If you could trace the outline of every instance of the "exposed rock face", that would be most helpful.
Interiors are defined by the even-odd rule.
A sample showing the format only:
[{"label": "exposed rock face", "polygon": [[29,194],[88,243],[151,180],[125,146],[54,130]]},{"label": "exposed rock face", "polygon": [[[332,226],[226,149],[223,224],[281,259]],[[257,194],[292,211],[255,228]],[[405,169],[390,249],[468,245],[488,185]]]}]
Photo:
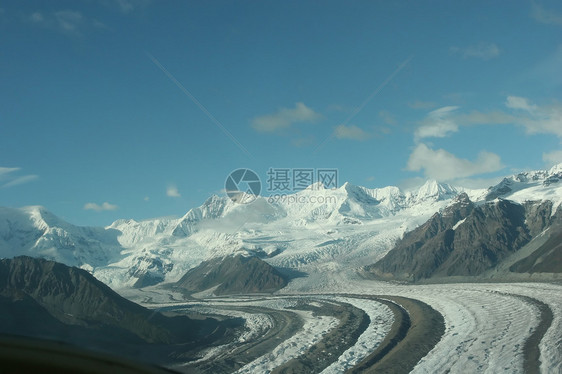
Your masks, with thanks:
[{"label": "exposed rock face", "polygon": [[137,280],[132,287],[136,288],[140,288],[158,284],[164,280],[164,274],[172,270],[174,264],[170,263],[164,263],[161,259],[148,256],[139,256],[136,260],[134,265],[130,268],[128,272],[131,277],[137,278]]},{"label": "exposed rock face", "polygon": [[541,246],[529,256],[517,262],[509,268],[511,271],[521,273],[539,273],[543,272],[550,273],[562,273],[562,227],[558,226],[552,228],[549,239]]},{"label": "exposed rock face", "polygon": [[[109,332],[115,336],[121,336],[128,341],[172,343],[176,341],[192,339],[216,327],[216,321],[210,320],[200,323],[185,317],[168,318],[125,299],[83,270],[47,260],[23,256],[12,259],[0,259],[0,301],[3,317],[26,324],[38,322],[33,319],[40,315],[41,319],[37,329],[30,329],[36,333],[89,334],[88,330]],[[0,329],[5,332],[19,333],[22,326],[13,326],[0,322]],[[77,329],[64,328],[60,326],[75,326]],[[24,311],[28,318],[21,317]],[[64,336],[54,336],[64,340]]]},{"label": "exposed rock face", "polygon": [[477,207],[454,232],[453,249],[451,255],[443,265],[436,273],[440,275],[477,275],[495,266],[512,252],[520,248],[531,239],[525,224],[525,210],[521,205],[512,203],[506,200],[499,200],[498,202]]},{"label": "exposed rock face", "polygon": [[213,291],[217,295],[268,292],[277,291],[287,285],[287,278],[280,273],[275,268],[263,261],[255,257],[246,257],[241,255],[237,255],[205,261],[198,266],[188,271],[176,284],[177,287],[184,289],[190,292],[197,292],[207,290],[214,287],[218,287]]},{"label": "exposed rock face", "polygon": [[504,178],[499,184],[491,188],[490,189],[485,198],[488,201],[490,201],[507,194],[511,192],[512,191],[512,187],[514,183],[512,179]]},{"label": "exposed rock face", "polygon": [[534,237],[539,234],[547,227],[552,224],[553,220],[552,217],[552,213],[553,203],[550,201],[545,201],[543,202],[527,202],[522,206],[525,208],[525,212],[526,224],[529,230],[530,235]]},{"label": "exposed rock face", "polygon": [[[407,233],[385,257],[376,263],[365,268],[377,277],[414,281],[435,277],[458,276],[476,276],[496,266],[507,257],[525,245],[535,236],[541,233],[548,227],[560,221],[561,211],[552,216],[552,201],[528,202],[522,205],[506,200],[499,199],[476,207],[465,194],[461,194],[455,200],[453,204],[430,218],[426,223]],[[560,262],[560,242],[562,236],[553,235],[549,241],[531,256],[511,267],[511,271],[525,272],[540,271],[553,271],[557,266],[552,265]]]}]

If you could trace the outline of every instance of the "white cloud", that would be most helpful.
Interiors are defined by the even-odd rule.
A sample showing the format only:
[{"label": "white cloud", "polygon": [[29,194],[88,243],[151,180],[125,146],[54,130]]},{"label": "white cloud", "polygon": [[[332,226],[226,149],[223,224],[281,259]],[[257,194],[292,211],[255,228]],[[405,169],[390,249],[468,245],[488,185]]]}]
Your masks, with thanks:
[{"label": "white cloud", "polygon": [[118,209],[118,206],[110,203],[109,202],[105,202],[100,205],[95,203],[86,203],[83,208],[85,210],[93,210],[98,212],[103,211],[112,211]]},{"label": "white cloud", "polygon": [[362,129],[354,125],[346,126],[342,124],[336,127],[334,131],[334,135],[337,139],[360,140],[365,140],[369,138],[369,134]]},{"label": "white cloud", "polygon": [[556,151],[547,152],[543,153],[542,158],[544,162],[551,166],[561,163],[562,163],[562,150],[554,150]]},{"label": "white cloud", "polygon": [[508,96],[506,100],[506,104],[505,104],[508,108],[529,111],[527,112],[532,112],[536,110],[537,106],[529,103],[528,99],[522,97],[512,96]]},{"label": "white cloud", "polygon": [[556,12],[551,9],[547,10],[543,7],[537,3],[533,3],[533,6],[531,14],[532,18],[541,23],[546,24],[558,25],[562,25],[562,14]]},{"label": "white cloud", "polygon": [[478,154],[478,158],[474,161],[458,158],[454,155],[442,149],[434,150],[422,143],[416,147],[410,156],[407,165],[407,170],[412,171],[418,171],[423,170],[426,177],[442,181],[452,180],[460,178],[464,178],[476,175],[498,171],[503,168],[500,157],[493,153],[482,151]]},{"label": "white cloud", "polygon": [[16,167],[17,168],[0,167],[0,179],[5,177],[9,175],[9,174],[17,171],[21,169]]},{"label": "white cloud", "polygon": [[317,113],[312,109],[307,107],[304,103],[300,102],[296,104],[294,109],[286,108],[282,108],[274,114],[266,115],[257,117],[252,120],[252,127],[259,132],[273,132],[290,127],[294,123],[314,122],[320,119],[321,115]]},{"label": "white cloud", "polygon": [[527,132],[531,134],[537,133],[550,134],[554,134],[558,136],[558,137],[562,137],[562,107],[551,107],[553,108],[546,109],[538,115],[531,118],[523,118],[519,121],[526,127]]},{"label": "white cloud", "polygon": [[459,107],[453,106],[446,106],[433,111],[428,114],[427,118],[423,121],[421,126],[416,129],[415,134],[415,140],[418,141],[423,138],[434,137],[442,138],[458,131],[458,125],[450,118],[451,114]]},{"label": "white cloud", "polygon": [[176,198],[181,197],[181,195],[178,190],[177,187],[172,185],[168,187],[166,192],[167,196]]},{"label": "white cloud", "polygon": [[557,102],[550,105],[542,106],[535,105],[527,98],[516,96],[508,96],[505,101],[505,105],[512,113],[501,111],[495,111],[486,113],[475,111],[468,114],[454,114],[438,117],[438,119],[445,120],[445,123],[438,123],[437,125],[431,121],[431,116],[424,120],[421,127],[416,130],[416,139],[433,136],[434,137],[443,137],[450,133],[458,130],[458,126],[483,125],[512,125],[524,127],[529,134],[553,134],[562,138],[562,104]]},{"label": "white cloud", "polygon": [[24,176],[18,177],[6,183],[1,187],[6,188],[7,188],[27,183],[34,180],[38,178],[38,176],[36,175],[28,175]]},{"label": "white cloud", "polygon": [[482,42],[477,44],[461,48],[456,46],[449,48],[452,53],[461,55],[464,58],[478,58],[483,60],[487,60],[498,57],[500,54],[500,49],[496,44],[487,42]]},{"label": "white cloud", "polygon": [[22,169],[17,167],[14,168],[0,167],[0,188],[7,188],[12,187],[33,181],[39,177],[36,175],[28,175],[18,176],[14,174]]},{"label": "white cloud", "polygon": [[548,106],[538,106],[530,103],[528,99],[514,96],[508,96],[506,103],[506,107],[516,110],[522,110],[528,114],[515,116],[514,123],[525,127],[528,133],[533,134],[537,133],[552,134],[562,137],[562,106],[558,103]]}]

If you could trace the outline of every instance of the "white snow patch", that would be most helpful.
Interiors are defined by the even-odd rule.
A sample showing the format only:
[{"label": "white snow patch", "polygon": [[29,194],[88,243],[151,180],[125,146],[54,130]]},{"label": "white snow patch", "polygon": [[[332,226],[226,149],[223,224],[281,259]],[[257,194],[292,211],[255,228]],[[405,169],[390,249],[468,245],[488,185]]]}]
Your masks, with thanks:
[{"label": "white snow patch", "polygon": [[461,220],[460,220],[454,225],[452,229],[455,230],[463,223],[465,222],[466,218],[465,218]]}]

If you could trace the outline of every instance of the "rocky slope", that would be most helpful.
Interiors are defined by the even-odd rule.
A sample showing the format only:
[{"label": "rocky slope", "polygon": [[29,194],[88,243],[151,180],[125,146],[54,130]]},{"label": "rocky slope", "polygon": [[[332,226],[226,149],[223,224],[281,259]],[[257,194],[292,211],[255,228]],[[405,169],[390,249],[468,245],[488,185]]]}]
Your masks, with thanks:
[{"label": "rocky slope", "polygon": [[0,333],[32,336],[46,338],[103,350],[114,350],[126,355],[135,355],[139,352],[146,352],[153,350],[156,356],[162,344],[174,349],[174,344],[190,344],[195,346],[205,341],[222,324],[213,319],[194,320],[184,316],[169,317],[147,309],[121,297],[86,271],[47,260],[22,256],[11,259],[0,260]]},{"label": "rocky slope", "polygon": [[249,257],[239,255],[205,261],[198,266],[190,270],[174,285],[179,288],[191,292],[199,292],[214,288],[213,293],[217,295],[257,293],[277,291],[287,285],[288,279],[273,267],[265,262],[255,257]]},{"label": "rocky slope", "polygon": [[511,266],[510,270],[514,272],[560,272],[561,268],[556,266],[561,260],[559,226],[562,221],[562,207],[553,212],[553,203],[549,201],[527,201],[522,204],[508,200],[498,199],[480,204],[473,203],[466,194],[461,194],[443,211],[435,214],[425,223],[414,230],[407,233],[386,256],[376,263],[365,268],[368,273],[381,278],[414,281],[430,278],[442,278],[452,276],[478,276],[496,267],[503,261],[532,241],[537,236],[543,234],[545,229],[552,227],[548,234],[550,239],[524,259]]},{"label": "rocky slope", "polygon": [[562,226],[556,225],[545,233],[548,238],[545,243],[540,246],[528,256],[516,262],[508,268],[510,271],[518,273],[528,273],[532,274],[537,273],[562,273]]}]

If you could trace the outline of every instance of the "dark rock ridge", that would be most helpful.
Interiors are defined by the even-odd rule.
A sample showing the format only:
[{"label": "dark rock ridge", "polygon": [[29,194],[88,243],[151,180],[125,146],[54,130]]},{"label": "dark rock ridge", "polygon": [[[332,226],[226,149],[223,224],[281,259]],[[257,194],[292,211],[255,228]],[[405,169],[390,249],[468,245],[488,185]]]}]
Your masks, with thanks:
[{"label": "dark rock ridge", "polygon": [[189,270],[176,284],[176,286],[189,292],[198,292],[210,289],[215,287],[214,294],[219,295],[270,292],[276,291],[286,286],[288,282],[287,277],[283,275],[275,268],[259,258],[239,255],[213,259],[202,263],[198,266]]},{"label": "dark rock ridge", "polygon": [[[452,204],[439,213],[434,214],[427,222],[405,235],[386,256],[376,263],[365,268],[367,272],[379,278],[418,281],[423,279],[453,276],[477,276],[495,267],[503,260],[531,241],[536,236],[552,225],[557,226],[562,220],[562,209],[552,215],[552,201],[528,202],[522,205],[506,200],[499,199],[477,206],[463,193],[455,198]],[[560,263],[560,242],[562,236],[553,235],[549,241],[541,247],[543,251],[537,252],[512,266],[510,270],[517,272],[548,271],[552,272],[556,267],[544,263],[548,259],[550,264]]]},{"label": "dark rock ridge", "polygon": [[145,308],[122,297],[84,270],[42,259],[21,256],[11,259],[0,259],[0,333],[39,336],[81,345],[88,345],[102,349],[110,347],[117,349],[125,348],[126,344],[137,344],[136,348],[131,348],[129,352],[139,352],[138,344],[182,344],[199,342],[218,328],[219,322],[213,319],[194,320],[184,316],[167,316]]}]

